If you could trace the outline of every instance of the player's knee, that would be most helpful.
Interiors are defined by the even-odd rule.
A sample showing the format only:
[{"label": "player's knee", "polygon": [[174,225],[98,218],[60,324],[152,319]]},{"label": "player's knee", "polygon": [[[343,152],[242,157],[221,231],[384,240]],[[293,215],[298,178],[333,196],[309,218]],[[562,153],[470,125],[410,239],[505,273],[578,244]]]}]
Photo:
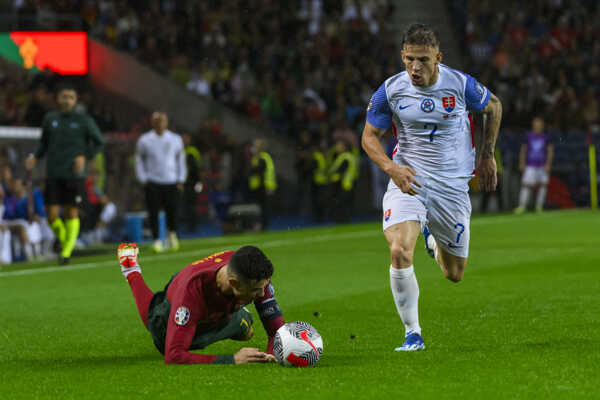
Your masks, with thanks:
[{"label": "player's knee", "polygon": [[446,273],[446,278],[452,282],[457,283],[461,281],[463,277],[464,273],[462,272],[450,271]]},{"label": "player's knee", "polygon": [[399,267],[407,267],[413,264],[413,249],[399,242],[393,242],[390,247],[390,251],[392,260],[395,265]]},{"label": "player's knee", "polygon": [[454,264],[445,270],[445,277],[452,282],[456,283],[460,282],[463,278],[464,274],[464,265],[460,264]]}]

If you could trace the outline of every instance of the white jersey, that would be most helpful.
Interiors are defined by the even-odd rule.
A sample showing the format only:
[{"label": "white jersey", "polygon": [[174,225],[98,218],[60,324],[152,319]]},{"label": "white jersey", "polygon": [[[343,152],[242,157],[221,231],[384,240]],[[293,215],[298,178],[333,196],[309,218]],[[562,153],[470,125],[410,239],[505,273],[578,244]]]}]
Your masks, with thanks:
[{"label": "white jersey", "polygon": [[138,139],[136,153],[136,174],[139,181],[144,184],[147,182],[162,184],[171,184],[182,183],[186,180],[187,174],[183,141],[179,135],[169,130],[165,130],[162,135],[158,135],[153,129],[143,135]]},{"label": "white jersey", "polygon": [[[465,190],[467,181],[473,176],[475,157],[475,152],[469,117],[469,110],[480,111],[484,109],[490,97],[490,91],[470,76],[439,63],[439,74],[436,83],[429,87],[418,87],[413,85],[407,72],[402,72],[387,79],[374,94],[367,110],[367,121],[376,128],[387,129],[391,127],[398,142],[393,154],[393,160],[396,164],[409,166],[417,172],[417,176],[429,178],[436,181],[445,182],[456,179],[463,181]],[[389,188],[397,188],[392,180]]]}]

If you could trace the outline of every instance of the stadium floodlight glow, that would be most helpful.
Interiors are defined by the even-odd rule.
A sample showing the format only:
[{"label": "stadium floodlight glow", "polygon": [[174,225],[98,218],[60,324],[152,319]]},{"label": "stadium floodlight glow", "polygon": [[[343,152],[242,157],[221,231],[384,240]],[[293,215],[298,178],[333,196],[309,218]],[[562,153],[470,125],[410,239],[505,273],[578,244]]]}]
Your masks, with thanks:
[{"label": "stadium floodlight glow", "polygon": [[32,31],[15,31],[0,34],[0,56],[33,72],[38,72],[47,68],[60,75],[85,75],[88,71],[88,40],[87,33],[83,32]]}]

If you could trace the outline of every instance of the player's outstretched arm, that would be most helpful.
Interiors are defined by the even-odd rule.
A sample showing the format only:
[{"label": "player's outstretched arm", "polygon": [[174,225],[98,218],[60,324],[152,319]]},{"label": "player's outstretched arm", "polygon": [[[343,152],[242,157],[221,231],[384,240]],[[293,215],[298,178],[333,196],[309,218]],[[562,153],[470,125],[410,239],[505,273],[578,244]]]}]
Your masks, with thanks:
[{"label": "player's outstretched arm", "polygon": [[479,167],[477,167],[482,187],[485,191],[495,191],[497,183],[497,169],[494,157],[494,151],[502,117],[502,105],[499,99],[491,92],[489,100],[486,106],[482,111],[483,115],[483,142],[481,146],[481,154]]},{"label": "player's outstretched arm", "polygon": [[234,356],[234,364],[255,363],[259,363],[276,362],[276,359],[273,355],[261,352],[256,348],[241,348]]},{"label": "player's outstretched arm", "polygon": [[361,140],[362,147],[368,155],[394,182],[404,193],[414,195],[418,193],[414,186],[422,187],[415,179],[416,173],[410,166],[398,166],[387,156],[379,140],[380,137],[384,134],[385,130],[377,128],[366,121]]}]

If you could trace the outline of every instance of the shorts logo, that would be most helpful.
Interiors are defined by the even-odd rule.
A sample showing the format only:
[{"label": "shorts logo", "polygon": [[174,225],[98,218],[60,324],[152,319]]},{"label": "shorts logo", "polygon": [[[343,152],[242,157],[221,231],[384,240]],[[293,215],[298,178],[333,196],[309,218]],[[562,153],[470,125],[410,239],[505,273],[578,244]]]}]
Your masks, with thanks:
[{"label": "shorts logo", "polygon": [[384,221],[386,222],[390,219],[391,215],[391,209],[387,209],[384,214]]},{"label": "shorts logo", "polygon": [[447,97],[442,97],[442,104],[445,110],[450,113],[451,112],[454,110],[455,106],[455,98],[454,96],[451,96]]},{"label": "shorts logo", "polygon": [[420,108],[421,106],[421,110],[426,113],[430,113],[435,110],[435,105],[434,101],[430,98],[425,98],[422,102]]},{"label": "shorts logo", "polygon": [[184,306],[180,306],[176,311],[174,319],[174,322],[178,325],[182,326],[187,324],[189,320],[190,316],[190,312],[188,308]]}]

